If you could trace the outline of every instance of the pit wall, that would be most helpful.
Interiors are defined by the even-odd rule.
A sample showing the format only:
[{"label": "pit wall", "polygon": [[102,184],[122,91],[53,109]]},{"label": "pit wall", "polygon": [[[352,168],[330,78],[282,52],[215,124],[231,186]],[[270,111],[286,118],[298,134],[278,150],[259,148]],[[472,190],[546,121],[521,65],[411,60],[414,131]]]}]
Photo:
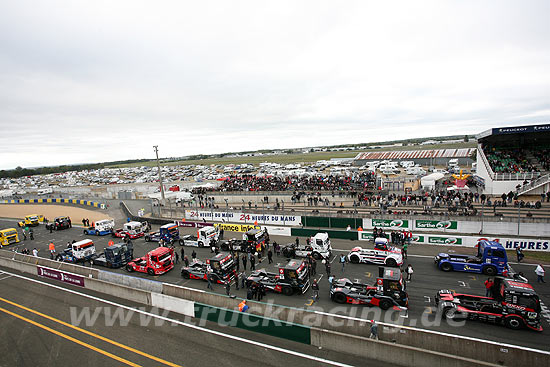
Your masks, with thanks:
[{"label": "pit wall", "polygon": [[[0,266],[31,274],[38,274],[37,266],[45,267],[54,272],[60,272],[82,281],[82,287],[102,293],[166,309],[191,317],[204,317],[210,321],[229,320],[235,318],[237,327],[323,348],[340,353],[348,353],[381,362],[404,366],[417,365],[464,367],[469,366],[533,366],[550,367],[550,353],[432,331],[379,322],[379,340],[368,339],[370,324],[368,320],[316,311],[305,310],[252,301],[247,302],[251,309],[245,314],[238,312],[238,304],[241,300],[200,290],[119,274],[127,286],[100,280],[110,278],[104,275],[107,271],[18,254],[0,249]],[[150,291],[160,287],[161,293]]]},{"label": "pit wall", "polygon": [[85,200],[75,199],[53,198],[46,199],[24,199],[0,200],[0,204],[35,204],[54,203],[77,204],[82,205],[89,206],[102,209],[106,209],[106,205],[98,202]]}]

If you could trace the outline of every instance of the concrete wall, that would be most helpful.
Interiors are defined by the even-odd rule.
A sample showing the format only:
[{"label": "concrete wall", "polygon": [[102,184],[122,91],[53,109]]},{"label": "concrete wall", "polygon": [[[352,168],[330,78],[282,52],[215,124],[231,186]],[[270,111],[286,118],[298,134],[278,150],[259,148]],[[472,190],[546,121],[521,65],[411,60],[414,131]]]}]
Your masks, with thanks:
[{"label": "concrete wall", "polygon": [[131,288],[144,290],[150,292],[162,293],[162,284],[163,283],[147,279],[135,277],[127,275],[115,273],[107,271],[100,271],[98,275],[98,279],[109,282],[122,285]]}]

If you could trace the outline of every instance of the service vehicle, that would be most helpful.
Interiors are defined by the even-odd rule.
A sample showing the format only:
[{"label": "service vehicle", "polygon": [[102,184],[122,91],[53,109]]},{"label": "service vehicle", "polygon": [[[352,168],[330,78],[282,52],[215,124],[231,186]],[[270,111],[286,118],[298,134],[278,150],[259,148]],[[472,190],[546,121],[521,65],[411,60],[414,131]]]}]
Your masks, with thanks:
[{"label": "service vehicle", "polygon": [[18,243],[19,241],[18,233],[16,229],[14,228],[8,228],[6,229],[0,230],[0,248],[11,244]]},{"label": "service vehicle", "polygon": [[440,253],[434,257],[434,262],[438,268],[446,272],[452,271],[456,271],[476,273],[481,273],[489,276],[500,275],[506,276],[514,272],[508,264],[507,254],[505,249],[499,242],[483,240],[478,242],[476,256],[455,254]]},{"label": "service vehicle", "polygon": [[44,222],[44,217],[43,215],[31,214],[32,215],[27,215],[23,220],[18,222],[18,227],[23,227],[27,226],[32,227],[39,226],[40,223]]},{"label": "service vehicle", "polygon": [[329,237],[327,233],[318,233],[309,239],[308,243],[304,244],[299,244],[291,243],[286,245],[281,248],[281,251],[284,256],[288,258],[295,258],[296,256],[303,257],[311,256],[317,260],[324,259],[329,259],[331,255],[332,250]]},{"label": "service vehicle", "polygon": [[112,237],[123,238],[127,236],[131,239],[136,239],[144,236],[146,231],[148,230],[148,224],[146,221],[142,222],[135,221],[131,221],[123,224],[123,228],[113,230]]},{"label": "service vehicle", "polygon": [[164,225],[160,227],[158,231],[150,232],[145,235],[144,238],[146,242],[158,242],[162,239],[165,243],[172,244],[176,241],[180,240],[180,236],[177,223],[170,223]]},{"label": "service vehicle", "polygon": [[206,260],[206,262],[196,261],[186,267],[182,267],[181,272],[182,277],[188,279],[196,279],[207,280],[208,276],[210,276],[212,281],[223,285],[227,281],[231,282],[236,277],[235,264],[233,256],[227,253],[219,253],[211,258]]},{"label": "service vehicle", "polygon": [[436,294],[435,303],[442,316],[448,319],[457,320],[461,319],[476,320],[504,325],[509,328],[514,329],[526,328],[537,331],[542,331],[541,318],[541,301],[531,285],[527,283],[497,276],[491,289],[493,297],[488,297],[457,293],[450,290],[441,290]]},{"label": "service vehicle", "polygon": [[211,226],[206,226],[197,230],[197,236],[190,235],[186,235],[182,236],[178,243],[182,246],[203,247],[208,247],[212,246],[213,241],[215,244],[219,238],[219,232],[218,228]]},{"label": "service vehicle", "polygon": [[50,222],[46,224],[46,229],[50,229],[57,230],[67,229],[72,227],[72,224],[70,218],[66,216],[55,217],[54,221]]},{"label": "service vehicle", "polygon": [[76,263],[85,262],[89,260],[95,255],[96,251],[93,241],[88,239],[85,239],[80,241],[70,244],[61,252],[56,255],[56,260],[65,262]]},{"label": "service vehicle", "polygon": [[346,303],[373,306],[377,306],[384,310],[394,307],[405,310],[408,306],[408,295],[406,291],[406,284],[399,269],[387,267],[379,267],[379,275],[374,285],[370,285],[361,283],[355,283],[346,278],[339,279],[333,281],[330,290],[330,296],[333,301],[339,303]]},{"label": "service vehicle", "polygon": [[310,275],[307,267],[304,261],[291,260],[285,265],[279,267],[279,274],[268,272],[264,269],[253,271],[246,280],[246,284],[247,288],[256,286],[260,284],[264,286],[266,290],[272,291],[277,293],[281,293],[288,296],[292,295],[296,293],[301,294],[305,293],[308,289],[310,285]]},{"label": "service vehicle", "polygon": [[127,264],[125,268],[129,273],[134,271],[146,273],[152,276],[155,275],[160,275],[166,273],[174,267],[174,251],[172,248],[164,247],[158,247],[149,252],[145,256],[134,259]]},{"label": "service vehicle", "polygon": [[83,233],[86,235],[94,235],[101,236],[111,234],[114,228],[115,224],[114,220],[110,219],[103,219],[105,220],[100,220],[95,222],[93,226],[84,229]]},{"label": "service vehicle", "polygon": [[352,263],[368,263],[384,265],[391,267],[401,266],[403,263],[403,257],[400,249],[397,248],[388,244],[388,239],[384,238],[376,238],[375,240],[374,249],[370,249],[359,247],[353,248],[347,256],[348,261]]},{"label": "service vehicle", "polygon": [[130,243],[118,243],[111,246],[104,248],[103,252],[95,255],[90,259],[91,265],[98,265],[110,268],[119,268],[129,263],[133,258],[133,245]]}]

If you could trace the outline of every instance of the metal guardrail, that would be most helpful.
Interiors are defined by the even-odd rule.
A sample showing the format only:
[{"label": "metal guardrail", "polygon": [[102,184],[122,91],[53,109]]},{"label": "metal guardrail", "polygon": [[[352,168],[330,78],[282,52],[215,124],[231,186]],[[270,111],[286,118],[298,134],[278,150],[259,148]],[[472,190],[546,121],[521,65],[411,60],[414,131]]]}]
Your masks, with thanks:
[{"label": "metal guardrail", "polygon": [[522,195],[528,191],[543,185],[549,182],[550,182],[550,174],[546,174],[546,175],[540,177],[534,180],[533,180],[526,185],[523,185],[521,189],[517,191],[518,195]]}]

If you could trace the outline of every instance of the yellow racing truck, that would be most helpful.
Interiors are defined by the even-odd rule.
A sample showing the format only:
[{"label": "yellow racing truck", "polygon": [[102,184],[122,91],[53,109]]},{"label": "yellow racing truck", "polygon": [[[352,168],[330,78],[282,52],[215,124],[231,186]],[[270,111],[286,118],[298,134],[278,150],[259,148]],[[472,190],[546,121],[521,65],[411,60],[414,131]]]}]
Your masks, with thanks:
[{"label": "yellow racing truck", "polygon": [[20,227],[31,226],[29,227],[37,226],[41,223],[44,222],[44,216],[42,215],[32,214],[25,216],[25,217],[22,221],[18,222],[18,226]]},{"label": "yellow racing truck", "polygon": [[0,230],[0,248],[11,244],[18,243],[19,241],[18,233],[16,229],[14,228],[8,228],[6,229]]}]

